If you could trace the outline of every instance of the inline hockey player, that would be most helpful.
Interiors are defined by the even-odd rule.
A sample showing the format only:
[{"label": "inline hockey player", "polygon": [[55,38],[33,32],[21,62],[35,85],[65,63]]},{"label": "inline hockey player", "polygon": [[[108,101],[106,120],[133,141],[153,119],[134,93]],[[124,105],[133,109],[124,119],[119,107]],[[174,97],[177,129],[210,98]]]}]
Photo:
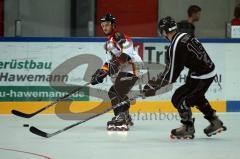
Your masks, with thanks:
[{"label": "inline hockey player", "polygon": [[168,49],[167,59],[167,63],[164,72],[155,80],[150,80],[147,85],[144,86],[144,90],[145,96],[153,96],[157,90],[164,86],[175,82],[184,68],[185,67],[189,69],[188,75],[185,84],[178,88],[175,92],[172,97],[172,103],[179,113],[181,120],[182,126],[171,131],[171,138],[185,138],[183,139],[190,138],[190,139],[194,138],[195,129],[194,126],[194,119],[192,116],[191,106],[195,106],[204,114],[204,118],[208,120],[211,124],[206,128],[204,129],[204,133],[208,136],[214,135],[227,129],[223,126],[223,122],[216,116],[216,112],[211,106],[207,99],[205,98],[205,94],[208,89],[213,81],[216,75],[215,70],[215,66],[206,51],[202,45],[197,39],[186,33],[181,33],[177,31],[177,27],[176,23],[172,18],[168,16],[160,20],[159,25],[160,34],[170,41],[170,45]]},{"label": "inline hockey player", "polygon": [[[111,59],[108,61],[99,69],[94,73],[91,80],[91,84],[94,85],[100,83],[102,83],[104,78],[109,75],[110,76],[117,74],[117,77],[114,84],[110,89],[108,93],[112,105],[115,105],[129,98],[127,95],[138,79],[139,73],[139,66],[143,63],[139,55],[134,49],[133,43],[130,37],[121,32],[117,31],[116,26],[116,18],[109,13],[100,19],[102,31],[107,37],[107,41],[105,46],[106,52],[111,55]],[[118,131],[125,131],[129,130],[129,125],[133,125],[131,117],[129,113],[130,103],[124,105],[113,110],[115,115],[112,120],[107,122],[107,130]]]}]

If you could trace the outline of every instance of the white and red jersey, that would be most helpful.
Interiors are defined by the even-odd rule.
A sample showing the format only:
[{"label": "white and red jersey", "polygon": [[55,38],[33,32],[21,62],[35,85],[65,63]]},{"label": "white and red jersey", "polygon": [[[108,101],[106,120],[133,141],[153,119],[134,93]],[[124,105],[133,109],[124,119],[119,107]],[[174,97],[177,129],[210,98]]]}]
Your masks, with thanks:
[{"label": "white and red jersey", "polygon": [[[107,53],[111,55],[111,59],[114,58],[118,61],[120,70],[118,71],[123,72],[127,72],[137,76],[141,75],[141,73],[140,73],[143,66],[143,63],[141,58],[136,50],[134,49],[133,42],[130,37],[122,33],[115,31],[114,33],[109,36],[108,35],[108,39],[105,45],[105,50],[106,48]],[[108,59],[104,65],[103,65],[102,69],[103,69],[107,70],[108,68],[109,61]],[[124,53],[125,58],[127,55],[128,59],[127,61],[124,60],[123,62],[122,57]]]}]

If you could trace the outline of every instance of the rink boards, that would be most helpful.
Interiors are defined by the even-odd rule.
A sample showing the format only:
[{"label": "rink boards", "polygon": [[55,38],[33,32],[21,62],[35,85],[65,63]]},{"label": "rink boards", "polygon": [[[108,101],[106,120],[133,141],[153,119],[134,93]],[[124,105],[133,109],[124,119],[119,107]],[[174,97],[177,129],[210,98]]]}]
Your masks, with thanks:
[{"label": "rink boards", "polygon": [[[99,113],[110,105],[110,103],[105,103],[99,107],[100,103],[101,102],[91,102],[93,101],[84,102],[78,101],[80,102],[74,102],[70,104],[66,102],[56,106],[48,109],[43,112],[43,114],[51,114],[55,113],[60,114],[74,114],[87,112],[90,113]],[[142,102],[144,101],[139,101],[132,105],[130,111],[133,113],[137,113],[154,112],[158,113],[165,112],[176,112],[176,110],[172,105],[170,101],[150,101]],[[27,113],[31,113],[36,111],[36,110],[40,109],[48,104],[50,104],[50,102],[1,102],[1,105],[0,114],[10,114],[12,109],[20,110]],[[235,104],[233,109],[231,104],[229,108],[228,102],[222,101],[211,101],[212,106],[219,112],[235,111],[239,111],[239,103],[235,106]],[[194,108],[193,108],[193,112],[199,112]],[[234,108],[237,106],[238,106],[238,108]]]},{"label": "rink boards", "polygon": [[[0,44],[0,114],[9,114],[13,108],[27,112],[32,112],[48,104],[52,101],[66,94],[66,89],[70,90],[89,81],[95,70],[101,66],[104,62],[109,57],[105,55],[105,51],[103,46],[106,39],[102,38],[2,38]],[[240,88],[239,77],[239,71],[240,67],[239,62],[240,56],[238,53],[240,49],[240,39],[231,40],[221,39],[202,39],[203,44],[213,61],[215,62],[218,75],[206,95],[215,109],[220,112],[233,112],[240,111],[240,96],[238,92]],[[109,106],[109,101],[107,93],[113,82],[114,77],[105,79],[104,83],[96,86],[90,86],[85,88],[71,98],[71,102],[63,102],[63,103],[43,112],[47,114],[58,113],[68,113],[91,112],[99,111]],[[146,72],[147,68],[150,73],[150,78],[155,76],[164,69],[167,42],[161,39],[155,38],[134,38],[135,48],[139,53],[145,63],[143,74],[143,78],[136,84],[131,93],[132,96],[139,93],[140,86],[147,82],[148,76]],[[130,107],[132,112],[176,112],[171,103],[171,97],[177,87],[183,84],[187,74],[187,70],[184,70],[175,84],[161,90],[157,96],[145,99],[140,99]],[[221,85],[222,89],[220,89],[219,84]]]}]

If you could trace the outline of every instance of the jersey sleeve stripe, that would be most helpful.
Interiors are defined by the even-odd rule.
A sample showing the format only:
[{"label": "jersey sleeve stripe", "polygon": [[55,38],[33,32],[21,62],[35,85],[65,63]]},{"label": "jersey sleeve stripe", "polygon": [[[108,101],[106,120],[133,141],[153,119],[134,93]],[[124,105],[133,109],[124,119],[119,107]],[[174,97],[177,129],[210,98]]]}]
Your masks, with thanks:
[{"label": "jersey sleeve stripe", "polygon": [[185,33],[183,33],[179,35],[176,39],[174,43],[173,50],[172,60],[171,67],[171,71],[169,81],[170,84],[172,81],[174,69],[175,60],[176,48],[179,40],[185,35],[187,34]]}]

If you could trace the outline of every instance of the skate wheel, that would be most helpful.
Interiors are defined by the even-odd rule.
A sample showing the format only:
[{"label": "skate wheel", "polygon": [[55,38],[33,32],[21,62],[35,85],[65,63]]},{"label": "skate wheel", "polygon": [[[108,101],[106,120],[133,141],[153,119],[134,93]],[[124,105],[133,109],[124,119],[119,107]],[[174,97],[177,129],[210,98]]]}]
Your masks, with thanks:
[{"label": "skate wheel", "polygon": [[129,122],[128,124],[129,126],[133,126],[135,124],[133,122]]},{"label": "skate wheel", "polygon": [[116,131],[123,131],[125,129],[117,127],[116,126]]},{"label": "skate wheel", "polygon": [[170,138],[173,139],[177,139],[175,138],[177,137],[172,134],[170,134]]},{"label": "skate wheel", "polygon": [[204,133],[207,134],[206,130],[204,128]]},{"label": "skate wheel", "polygon": [[227,127],[223,126],[222,125],[223,131],[226,131],[227,129]]},{"label": "skate wheel", "polygon": [[182,138],[184,139],[190,140],[194,139],[195,136],[193,135],[191,136],[186,136]]},{"label": "skate wheel", "polygon": [[189,138],[192,139],[196,138],[195,137],[195,135],[193,135]]},{"label": "skate wheel", "polygon": [[182,139],[186,140],[190,140],[194,138],[194,136],[184,136],[186,137],[182,137]]},{"label": "skate wheel", "polygon": [[204,128],[204,133],[209,137],[213,136],[211,135],[213,134],[208,134],[206,130]]},{"label": "skate wheel", "polygon": [[108,131],[115,131],[115,126],[113,125],[108,125],[107,128]]},{"label": "skate wheel", "polygon": [[117,131],[128,131],[129,129],[128,125],[122,125],[120,126],[116,126],[115,129]]},{"label": "skate wheel", "polygon": [[107,128],[108,131],[113,131],[115,129],[113,128]]},{"label": "skate wheel", "polygon": [[128,131],[128,129],[123,128],[122,131]]},{"label": "skate wheel", "polygon": [[187,139],[194,139],[196,137],[194,135],[190,136],[183,136],[185,137],[176,136],[172,134],[170,136],[171,139],[178,139],[178,140],[182,139],[186,140]]}]

